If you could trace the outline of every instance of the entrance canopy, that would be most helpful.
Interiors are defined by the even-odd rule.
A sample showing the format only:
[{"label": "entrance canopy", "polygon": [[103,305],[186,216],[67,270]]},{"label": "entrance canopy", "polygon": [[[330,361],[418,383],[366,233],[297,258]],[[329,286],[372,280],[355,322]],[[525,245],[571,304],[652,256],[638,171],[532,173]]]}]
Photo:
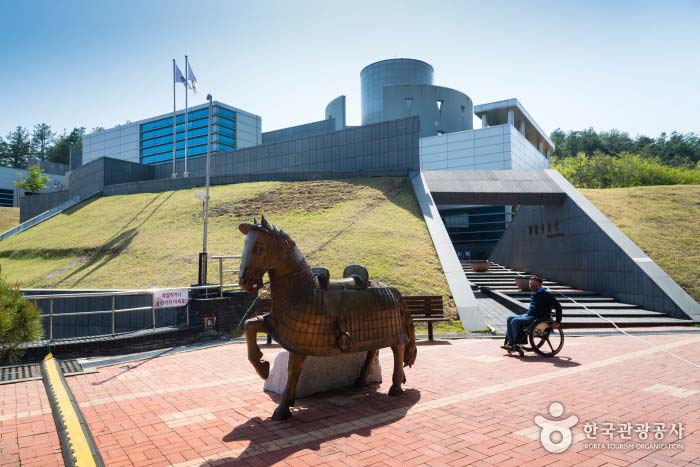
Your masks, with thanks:
[{"label": "entrance canopy", "polygon": [[461,170],[448,171],[440,170],[422,172],[434,201],[438,205],[452,204],[468,205],[561,205],[566,200],[566,193],[549,175],[548,171],[543,170],[535,171],[522,171],[500,170],[483,171]]}]

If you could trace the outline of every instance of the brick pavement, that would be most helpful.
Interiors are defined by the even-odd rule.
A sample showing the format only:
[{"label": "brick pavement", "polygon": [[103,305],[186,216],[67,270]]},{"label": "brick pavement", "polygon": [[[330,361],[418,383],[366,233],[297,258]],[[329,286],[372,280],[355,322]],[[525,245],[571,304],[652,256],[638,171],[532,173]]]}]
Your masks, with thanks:
[{"label": "brick pavement", "polygon": [[37,380],[20,383],[0,385],[0,466],[36,466],[63,465],[59,441],[46,392],[42,380]]},{"label": "brick pavement", "polygon": [[[277,397],[262,392],[262,384],[245,358],[245,345],[231,344],[102,368],[96,373],[67,378],[108,466],[205,465],[415,465],[628,465],[700,465],[700,371],[659,350],[626,336],[569,338],[559,358],[548,359],[532,356],[522,359],[504,356],[496,339],[464,339],[419,345],[416,365],[407,371],[406,395],[395,399],[387,397],[388,384],[366,390],[340,390],[297,401],[293,419],[285,422],[269,421]],[[621,424],[650,422],[684,423],[683,449],[592,449],[581,428],[588,422]],[[551,401],[559,401],[566,407],[563,417],[578,416],[573,445],[563,454],[548,454],[539,442],[535,416],[546,415]],[[692,361],[700,361],[700,335],[652,335],[644,338]],[[391,351],[380,351],[384,381],[391,380]],[[21,393],[44,390],[40,382],[32,387],[25,382]],[[266,347],[263,351],[270,362],[279,349]],[[609,441],[600,435],[593,441],[619,443],[619,435]],[[52,457],[42,465],[60,465],[60,457]],[[668,433],[663,441],[674,442],[676,438]]]}]

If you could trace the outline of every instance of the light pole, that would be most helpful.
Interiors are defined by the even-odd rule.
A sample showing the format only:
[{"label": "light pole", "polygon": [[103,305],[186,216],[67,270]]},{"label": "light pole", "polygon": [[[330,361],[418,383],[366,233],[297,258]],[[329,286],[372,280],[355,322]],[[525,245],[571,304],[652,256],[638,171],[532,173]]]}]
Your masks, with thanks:
[{"label": "light pole", "polygon": [[210,178],[211,135],[212,109],[212,98],[211,94],[207,94],[207,99],[209,103],[208,112],[208,131],[206,165],[205,187],[204,202],[204,216],[203,239],[202,251],[199,256],[199,278],[198,276],[199,285],[206,285],[207,281],[207,245],[208,223],[209,194]]}]

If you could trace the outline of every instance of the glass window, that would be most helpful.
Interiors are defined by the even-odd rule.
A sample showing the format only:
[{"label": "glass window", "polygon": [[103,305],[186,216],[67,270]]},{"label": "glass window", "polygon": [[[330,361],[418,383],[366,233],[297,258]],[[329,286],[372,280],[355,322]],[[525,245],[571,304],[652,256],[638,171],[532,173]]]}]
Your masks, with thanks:
[{"label": "glass window", "polygon": [[235,141],[234,138],[227,136],[219,134],[218,137],[218,141],[221,142],[225,143],[234,144]]},{"label": "glass window", "polygon": [[235,136],[235,132],[233,129],[222,126],[218,126],[217,131],[221,134],[223,134],[231,136]]},{"label": "glass window", "polygon": [[235,115],[235,112],[231,111],[231,110],[216,106],[216,111],[219,115],[223,116],[228,117],[231,119],[233,119]]}]

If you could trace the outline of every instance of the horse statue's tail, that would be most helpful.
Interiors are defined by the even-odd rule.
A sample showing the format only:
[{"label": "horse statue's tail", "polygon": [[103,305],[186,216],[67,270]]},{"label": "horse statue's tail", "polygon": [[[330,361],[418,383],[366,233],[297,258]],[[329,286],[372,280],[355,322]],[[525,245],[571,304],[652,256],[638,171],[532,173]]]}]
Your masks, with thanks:
[{"label": "horse statue's tail", "polygon": [[410,367],[415,363],[417,352],[416,340],[414,323],[411,315],[405,304],[402,295],[398,293],[398,297],[401,314],[409,340],[406,344],[404,350],[404,366],[408,366]]}]

